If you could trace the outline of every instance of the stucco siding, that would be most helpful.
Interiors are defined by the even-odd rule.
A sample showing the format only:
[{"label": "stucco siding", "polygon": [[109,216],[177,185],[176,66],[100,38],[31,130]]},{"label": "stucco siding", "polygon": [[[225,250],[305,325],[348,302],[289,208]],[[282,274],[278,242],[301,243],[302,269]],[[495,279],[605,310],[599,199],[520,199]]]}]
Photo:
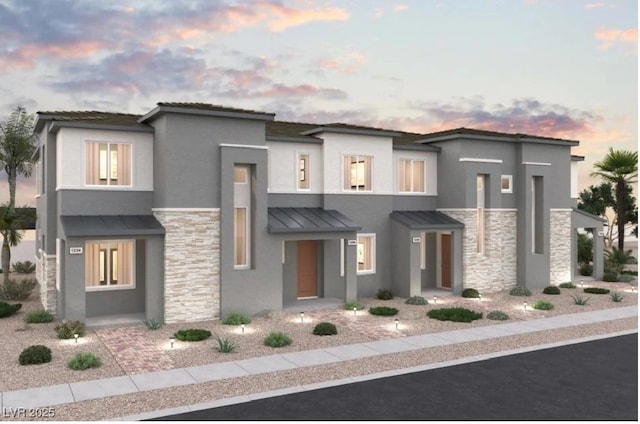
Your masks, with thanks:
[{"label": "stucco siding", "polygon": [[564,282],[571,281],[572,253],[572,220],[572,211],[569,209],[565,210],[559,209],[555,210],[553,208],[550,212],[550,285],[557,285]]}]

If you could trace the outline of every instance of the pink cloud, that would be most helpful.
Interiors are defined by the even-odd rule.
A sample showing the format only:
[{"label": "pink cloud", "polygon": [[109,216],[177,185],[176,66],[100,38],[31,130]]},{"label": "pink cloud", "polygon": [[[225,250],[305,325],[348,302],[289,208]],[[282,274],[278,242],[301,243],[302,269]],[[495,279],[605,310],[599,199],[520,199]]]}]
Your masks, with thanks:
[{"label": "pink cloud", "polygon": [[104,43],[96,40],[78,40],[57,44],[50,43],[36,44],[28,44],[20,47],[0,57],[0,69],[4,71],[27,70],[34,68],[36,60],[42,57],[50,57],[58,59],[76,59],[90,56],[107,47]]},{"label": "pink cloud", "polygon": [[383,12],[382,9],[378,8],[377,8],[375,9],[374,10],[374,17],[377,18],[381,18],[383,16]]},{"label": "pink cloud", "polygon": [[333,7],[319,7],[311,9],[297,9],[285,6],[279,3],[267,1],[257,3],[261,6],[265,8],[277,17],[274,19],[268,19],[268,28],[274,32],[280,32],[291,27],[298,26],[312,22],[316,22],[343,21],[349,19],[350,15],[347,11],[341,8]]},{"label": "pink cloud", "polygon": [[365,64],[366,58],[364,55],[358,52],[350,52],[338,57],[321,59],[318,64],[321,68],[344,74],[352,74]]},{"label": "pink cloud", "polygon": [[401,3],[399,4],[397,4],[394,8],[394,12],[398,12],[403,11],[409,8],[409,6],[405,4]]},{"label": "pink cloud", "polygon": [[600,49],[607,49],[619,44],[624,44],[629,43],[633,45],[635,49],[635,53],[637,54],[638,40],[638,28],[630,28],[625,30],[621,30],[611,29],[613,30],[604,29],[596,30],[593,34],[595,38],[601,42],[599,46]]},{"label": "pink cloud", "polygon": [[589,3],[585,5],[585,8],[590,9],[605,8],[603,7],[611,8],[615,8],[616,6],[617,5],[603,2],[598,2],[600,3]]}]

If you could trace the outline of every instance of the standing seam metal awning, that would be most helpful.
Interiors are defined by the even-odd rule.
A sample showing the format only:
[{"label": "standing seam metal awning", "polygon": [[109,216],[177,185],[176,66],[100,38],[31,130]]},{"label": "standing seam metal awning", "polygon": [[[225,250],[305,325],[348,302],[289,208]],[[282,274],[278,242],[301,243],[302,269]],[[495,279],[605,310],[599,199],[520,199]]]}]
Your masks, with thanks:
[{"label": "standing seam metal awning", "polygon": [[112,237],[131,236],[154,235],[161,235],[165,234],[165,229],[155,217],[151,215],[74,215],[72,216],[61,216],[61,220],[64,233],[67,237]]},{"label": "standing seam metal awning", "polygon": [[326,210],[321,208],[268,207],[268,229],[270,233],[289,233],[312,232],[351,232],[360,230],[361,228],[353,223],[348,217],[335,210]]},{"label": "standing seam metal awning", "polygon": [[412,229],[451,229],[464,228],[464,224],[461,222],[441,212],[433,210],[427,210],[425,211],[395,211],[391,213],[391,218]]}]

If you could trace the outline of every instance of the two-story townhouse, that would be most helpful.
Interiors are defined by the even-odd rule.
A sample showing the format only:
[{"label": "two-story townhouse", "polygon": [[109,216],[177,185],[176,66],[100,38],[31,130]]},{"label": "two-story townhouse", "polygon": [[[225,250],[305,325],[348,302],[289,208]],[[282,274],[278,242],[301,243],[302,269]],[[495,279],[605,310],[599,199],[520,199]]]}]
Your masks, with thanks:
[{"label": "two-story townhouse", "polygon": [[274,114],[205,104],[162,103],[144,116],[94,112],[39,112],[36,127],[41,142],[37,152],[38,168],[37,272],[44,306],[66,319],[118,316],[151,317],[169,322],[215,319],[232,311],[248,313],[280,309],[309,298],[350,300],[373,295],[379,288],[391,288],[400,296],[419,295],[428,290],[450,290],[458,295],[465,286],[491,292],[520,284],[535,288],[570,280],[574,274],[575,227],[603,228],[601,221],[573,210],[578,157],[571,157],[573,141],[463,129],[430,134],[419,134],[342,124],[312,124],[274,121]]}]

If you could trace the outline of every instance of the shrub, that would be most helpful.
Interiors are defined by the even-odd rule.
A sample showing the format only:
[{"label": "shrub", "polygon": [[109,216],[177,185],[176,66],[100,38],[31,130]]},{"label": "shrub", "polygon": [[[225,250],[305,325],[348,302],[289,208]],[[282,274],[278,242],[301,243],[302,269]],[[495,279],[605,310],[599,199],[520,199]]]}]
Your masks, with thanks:
[{"label": "shrub", "polygon": [[472,322],[473,320],[482,319],[482,313],[471,310],[464,308],[455,307],[457,308],[443,308],[430,310],[427,314],[428,317],[442,321],[467,322]]},{"label": "shrub", "polygon": [[626,275],[638,276],[638,271],[626,270],[624,270],[620,273]]},{"label": "shrub", "polygon": [[531,306],[535,309],[542,310],[550,310],[554,308],[554,305],[550,302],[540,300],[534,302]]},{"label": "shrub", "polygon": [[420,296],[410,296],[405,302],[405,304],[414,305],[426,305],[429,303],[428,302],[424,297]]},{"label": "shrub", "polygon": [[76,333],[80,336],[84,336],[85,331],[85,327],[83,322],[79,321],[71,321],[67,322],[64,322],[60,324],[56,325],[55,330],[59,339],[72,339]]},{"label": "shrub", "polygon": [[624,297],[621,293],[617,292],[614,292],[610,294],[610,297],[612,301],[618,303],[622,301]]},{"label": "shrub", "polygon": [[292,342],[291,338],[287,334],[283,332],[271,332],[264,340],[264,344],[274,348],[287,346],[291,344]]},{"label": "shrub", "polygon": [[579,305],[585,305],[588,303],[589,297],[585,298],[579,295],[571,295],[572,298],[574,302],[574,304]]},{"label": "shrub", "polygon": [[12,264],[13,272],[21,274],[29,274],[35,272],[36,265],[33,263],[29,261],[21,262],[22,261],[18,261]]},{"label": "shrub", "polygon": [[389,300],[393,299],[393,294],[391,290],[387,289],[379,289],[376,295],[377,298],[381,300]]},{"label": "shrub", "polygon": [[617,281],[620,282],[624,282],[628,283],[634,280],[636,277],[632,275],[620,274],[617,277]]},{"label": "shrub", "polygon": [[559,288],[555,286],[548,286],[543,289],[543,294],[554,295],[559,295],[561,292]]},{"label": "shrub", "polygon": [[509,315],[502,311],[496,310],[492,311],[491,311],[487,314],[487,318],[491,320],[506,320],[510,319]]},{"label": "shrub", "polygon": [[244,324],[247,325],[251,323],[251,319],[244,315],[236,312],[231,312],[222,322],[223,324],[228,325],[240,325]]},{"label": "shrub", "polygon": [[463,290],[461,296],[465,298],[478,298],[480,297],[480,293],[475,289],[471,288],[467,288]]},{"label": "shrub", "polygon": [[32,278],[33,279],[26,279],[18,281],[14,279],[10,279],[5,283],[0,285],[0,300],[6,300],[23,301],[28,299],[32,291],[37,284],[37,280]]},{"label": "shrub", "polygon": [[177,331],[174,335],[175,338],[181,341],[201,341],[211,337],[212,333],[208,330],[200,329],[187,329],[185,330],[181,330]]},{"label": "shrub", "polygon": [[354,307],[358,310],[362,310],[365,308],[364,307],[360,302],[356,301],[350,301],[345,303],[343,309],[346,310],[352,311]]},{"label": "shrub", "polygon": [[517,286],[515,287],[514,287],[510,290],[509,294],[513,296],[530,296],[532,295],[531,291],[527,288],[523,286]]},{"label": "shrub", "polygon": [[580,275],[585,276],[591,276],[593,273],[593,267],[591,264],[587,263],[581,263],[579,267],[579,271]]},{"label": "shrub", "polygon": [[46,310],[42,309],[37,310],[33,310],[26,313],[23,319],[25,323],[47,323],[53,321],[54,318],[52,314]]},{"label": "shrub", "polygon": [[595,294],[607,294],[611,291],[609,289],[594,287],[587,287],[589,288],[585,288],[582,290],[586,293]]},{"label": "shrub", "polygon": [[369,308],[368,312],[373,315],[382,316],[392,316],[398,314],[399,310],[396,308],[383,306],[379,306],[377,307],[373,307]]},{"label": "shrub", "polygon": [[156,319],[150,318],[152,319],[147,319],[143,320],[143,322],[147,329],[152,331],[157,330],[161,328],[163,324],[162,321]]},{"label": "shrub", "polygon": [[85,370],[91,368],[96,368],[101,367],[102,363],[99,357],[94,354],[90,352],[78,352],[68,363],[68,367],[73,370]]},{"label": "shrub", "polygon": [[237,345],[229,339],[227,338],[222,338],[216,334],[215,338],[218,344],[217,348],[218,352],[223,353],[231,353],[235,351],[237,347]]},{"label": "shrub", "polygon": [[0,318],[5,318],[10,316],[17,312],[22,306],[22,304],[21,303],[11,304],[4,302],[0,301]]},{"label": "shrub", "polygon": [[337,334],[337,330],[335,325],[331,323],[327,322],[321,322],[314,327],[313,332],[314,335],[324,336],[327,335],[335,335]]},{"label": "shrub", "polygon": [[617,273],[613,272],[605,272],[603,276],[603,281],[608,282],[617,282],[618,278],[618,277]]},{"label": "shrub", "polygon": [[24,365],[41,364],[50,362],[52,358],[51,354],[51,350],[47,347],[42,345],[32,345],[23,350],[19,356],[19,364]]},{"label": "shrub", "polygon": [[560,283],[559,286],[561,288],[572,289],[576,288],[576,285],[571,282]]}]

